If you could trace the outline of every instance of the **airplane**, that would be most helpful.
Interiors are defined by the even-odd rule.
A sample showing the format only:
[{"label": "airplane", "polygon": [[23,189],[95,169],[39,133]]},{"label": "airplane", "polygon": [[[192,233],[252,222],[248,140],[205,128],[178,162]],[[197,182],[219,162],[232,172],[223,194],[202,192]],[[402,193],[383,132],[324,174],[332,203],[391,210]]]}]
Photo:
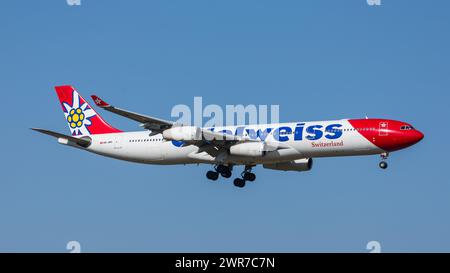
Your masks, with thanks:
[{"label": "airplane", "polygon": [[233,126],[206,128],[187,126],[170,121],[136,113],[112,106],[96,95],[91,96],[95,104],[100,108],[138,122],[146,130],[131,132],[124,132],[107,123],[71,85],[55,87],[71,136],[44,129],[36,128],[31,129],[57,138],[58,143],[108,157],[137,163],[167,165],[182,164],[211,164],[214,168],[205,174],[208,179],[214,181],[221,177],[230,178],[236,166],[245,166],[240,176],[234,179],[234,186],[241,188],[248,182],[255,181],[256,176],[251,169],[259,164],[268,169],[286,171],[310,171],[313,166],[313,158],[328,157],[374,155],[381,155],[380,169],[388,168],[387,160],[389,153],[412,146],[424,138],[424,134],[408,123],[396,120],[372,118],[303,122]]}]

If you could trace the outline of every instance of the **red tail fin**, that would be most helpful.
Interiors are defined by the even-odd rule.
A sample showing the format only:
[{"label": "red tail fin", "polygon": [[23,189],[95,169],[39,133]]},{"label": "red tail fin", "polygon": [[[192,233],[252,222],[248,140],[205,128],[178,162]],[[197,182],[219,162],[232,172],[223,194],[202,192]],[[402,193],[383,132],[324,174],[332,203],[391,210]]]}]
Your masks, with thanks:
[{"label": "red tail fin", "polygon": [[122,131],[115,128],[110,125],[99,115],[96,112],[79,94],[72,86],[56,86],[55,89],[59,99],[67,122],[72,135],[83,135],[98,134],[117,133]]}]

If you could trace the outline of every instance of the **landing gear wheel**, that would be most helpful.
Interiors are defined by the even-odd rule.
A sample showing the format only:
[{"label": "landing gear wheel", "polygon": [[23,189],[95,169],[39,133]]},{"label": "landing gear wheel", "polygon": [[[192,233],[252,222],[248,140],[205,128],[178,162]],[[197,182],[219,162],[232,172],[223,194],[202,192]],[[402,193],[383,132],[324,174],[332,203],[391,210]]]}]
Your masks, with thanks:
[{"label": "landing gear wheel", "polygon": [[227,171],[230,169],[226,166],[222,165],[218,165],[216,168],[216,171],[220,173],[222,173]]},{"label": "landing gear wheel", "polygon": [[226,178],[230,178],[232,176],[232,172],[230,170],[226,170],[228,171],[225,171],[221,173],[222,177]]},{"label": "landing gear wheel", "polygon": [[245,180],[240,178],[236,178],[235,180],[234,178],[234,184],[236,187],[243,188],[245,185]]},{"label": "landing gear wheel", "polygon": [[232,175],[232,168],[229,166],[221,165],[219,165],[215,168],[217,172],[221,174],[222,177],[227,178],[231,177]]},{"label": "landing gear wheel", "polygon": [[382,161],[379,163],[379,167],[382,169],[386,169],[388,166],[387,162],[383,161]]},{"label": "landing gear wheel", "polygon": [[219,173],[214,171],[209,171],[206,173],[206,177],[209,179],[214,181],[218,179]]},{"label": "landing gear wheel", "polygon": [[243,177],[244,180],[252,182],[255,181],[256,177],[257,176],[253,173],[248,172],[244,172]]}]

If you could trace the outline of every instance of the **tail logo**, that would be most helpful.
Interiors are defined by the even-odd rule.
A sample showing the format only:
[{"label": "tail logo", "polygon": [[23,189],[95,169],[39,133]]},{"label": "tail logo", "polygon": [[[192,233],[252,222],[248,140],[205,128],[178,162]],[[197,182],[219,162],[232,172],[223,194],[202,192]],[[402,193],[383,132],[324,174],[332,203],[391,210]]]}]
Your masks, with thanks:
[{"label": "tail logo", "polygon": [[80,105],[80,97],[76,91],[73,91],[73,101],[72,105],[68,104],[67,102],[63,102],[64,112],[65,116],[70,128],[72,135],[89,135],[90,133],[88,127],[92,125],[92,123],[90,119],[96,115],[95,111],[89,107],[87,102],[82,101],[82,105]]},{"label": "tail logo", "polygon": [[83,124],[84,119],[85,117],[81,108],[77,108],[75,111],[75,109],[71,109],[67,118],[68,123],[69,123],[71,128],[80,128]]}]

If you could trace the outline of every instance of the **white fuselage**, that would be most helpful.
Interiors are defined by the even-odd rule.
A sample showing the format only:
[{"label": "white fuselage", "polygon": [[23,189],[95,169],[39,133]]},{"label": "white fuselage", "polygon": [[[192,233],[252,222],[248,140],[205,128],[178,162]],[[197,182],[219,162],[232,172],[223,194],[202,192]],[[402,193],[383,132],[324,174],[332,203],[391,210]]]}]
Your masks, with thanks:
[{"label": "white fuselage", "polygon": [[150,136],[148,131],[131,132],[91,135],[92,143],[86,150],[100,155],[128,161],[150,164],[187,164],[200,163],[253,164],[273,163],[305,158],[379,154],[385,152],[369,141],[356,131],[348,121],[342,120],[272,124],[220,127],[213,128],[214,132],[225,131],[232,134],[241,135],[283,147],[277,150],[265,152],[263,156],[241,156],[231,155],[225,150],[219,150],[212,153],[207,151],[200,145],[184,145],[180,143],[164,139],[161,134]]}]

